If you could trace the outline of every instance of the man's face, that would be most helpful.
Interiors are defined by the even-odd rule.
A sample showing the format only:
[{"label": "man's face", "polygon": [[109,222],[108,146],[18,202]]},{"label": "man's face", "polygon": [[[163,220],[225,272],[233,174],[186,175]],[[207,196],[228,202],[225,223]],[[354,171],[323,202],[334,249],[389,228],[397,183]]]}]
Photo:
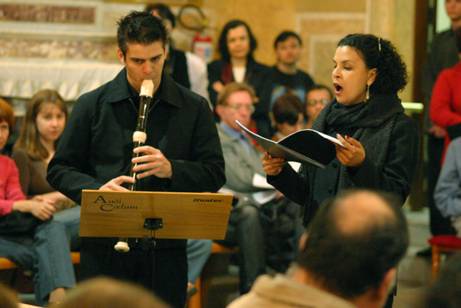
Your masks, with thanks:
[{"label": "man's face", "polygon": [[452,23],[457,23],[457,24],[461,23],[461,0],[446,0],[445,3],[446,12]]},{"label": "man's face", "polygon": [[157,41],[149,44],[129,43],[125,57],[119,48],[118,52],[118,56],[121,62],[125,65],[127,72],[127,78],[129,83],[135,90],[139,92],[143,80],[149,79],[154,82],[155,91],[159,87],[166,55],[165,53],[165,49],[161,41]]},{"label": "man's face", "polygon": [[301,46],[298,40],[294,37],[288,37],[285,41],[277,43],[275,51],[277,60],[277,62],[287,65],[295,65],[299,60],[301,52]]},{"label": "man's face", "polygon": [[313,89],[308,92],[306,96],[306,112],[308,116],[309,120],[310,120],[314,121],[325,106],[327,104],[332,100],[328,91],[324,89]]},{"label": "man's face", "polygon": [[251,95],[246,91],[243,90],[232,93],[228,98],[225,105],[217,105],[217,112],[220,117],[221,121],[223,122],[235,130],[239,131],[240,127],[235,123],[235,120],[239,120],[243,125],[247,126],[250,124],[251,116],[254,110],[253,101]]}]

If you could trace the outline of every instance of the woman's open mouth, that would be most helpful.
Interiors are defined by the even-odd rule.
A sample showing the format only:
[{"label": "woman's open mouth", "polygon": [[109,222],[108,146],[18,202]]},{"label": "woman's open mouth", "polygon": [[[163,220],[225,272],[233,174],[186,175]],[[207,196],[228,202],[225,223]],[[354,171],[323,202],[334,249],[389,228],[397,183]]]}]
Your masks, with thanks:
[{"label": "woman's open mouth", "polygon": [[337,95],[341,93],[343,89],[342,86],[337,83],[333,83],[334,89],[335,94]]}]

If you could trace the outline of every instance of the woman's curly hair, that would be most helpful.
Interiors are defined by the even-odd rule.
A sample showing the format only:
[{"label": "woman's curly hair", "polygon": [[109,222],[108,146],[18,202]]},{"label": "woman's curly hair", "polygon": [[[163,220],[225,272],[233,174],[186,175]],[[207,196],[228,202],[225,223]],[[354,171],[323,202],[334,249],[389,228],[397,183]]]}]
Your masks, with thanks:
[{"label": "woman's curly hair", "polygon": [[408,77],[407,73],[406,66],[396,49],[390,41],[383,39],[371,34],[350,34],[341,39],[336,47],[349,46],[357,50],[359,54],[363,59],[367,67],[370,69],[376,68],[377,72],[376,80],[374,82],[370,87],[370,94],[395,94],[399,91],[403,90],[406,86]]}]

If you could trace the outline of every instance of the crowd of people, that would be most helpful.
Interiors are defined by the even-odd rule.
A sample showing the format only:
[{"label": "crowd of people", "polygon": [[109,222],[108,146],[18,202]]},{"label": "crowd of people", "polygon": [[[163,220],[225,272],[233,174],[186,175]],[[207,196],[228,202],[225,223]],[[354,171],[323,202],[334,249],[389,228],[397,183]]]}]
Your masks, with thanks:
[{"label": "crowd of people", "polygon": [[[419,135],[415,123],[405,114],[398,94],[407,84],[407,67],[390,40],[370,34],[349,34],[340,39],[333,54],[332,87],[315,83],[312,77],[298,67],[303,43],[301,37],[293,31],[282,31],[273,41],[276,63],[269,67],[255,59],[257,40],[247,22],[235,19],[225,23],[217,43],[220,58],[207,64],[191,53],[176,49],[171,33],[176,25],[175,16],[165,4],[147,5],[145,12],[131,12],[119,20],[117,29],[118,57],[124,67],[113,80],[79,97],[70,114],[60,94],[52,89],[39,90],[28,102],[18,137],[9,155],[0,155],[0,255],[33,272],[36,304],[58,307],[124,306],[130,301],[141,307],[184,307],[187,297],[211,252],[212,240],[178,239],[128,239],[130,250],[124,254],[113,250],[117,238],[79,238],[81,190],[128,191],[127,186],[136,182],[137,190],[177,192],[224,192],[233,194],[234,200],[224,240],[218,241],[221,245],[236,247],[241,296],[230,307],[266,307],[275,302],[280,307],[392,307],[398,264],[408,248],[408,228],[401,207],[408,196],[419,158]],[[446,0],[446,6],[453,28],[435,38],[426,69],[427,109],[433,124],[428,125],[430,166],[428,175],[431,213],[431,231],[435,234],[461,233],[461,199],[458,192],[461,181],[461,138],[461,97],[458,88],[461,48],[461,4]],[[341,145],[334,145],[335,156],[323,169],[307,163],[297,164],[268,154],[236,124],[236,120],[261,136],[278,141],[301,129],[313,129],[337,139]],[[153,102],[149,109],[144,145],[134,148],[132,137],[138,117],[141,84],[148,78],[154,83]],[[4,149],[15,127],[15,118],[11,104],[0,98],[0,152]],[[70,250],[79,250],[81,255],[80,278],[88,281],[77,287]],[[444,54],[456,47],[457,61],[448,61]],[[0,293],[0,298],[11,301],[10,293]],[[126,282],[94,278],[103,275]],[[136,178],[128,176],[131,170],[137,173]],[[445,161],[439,178],[439,164]]]}]

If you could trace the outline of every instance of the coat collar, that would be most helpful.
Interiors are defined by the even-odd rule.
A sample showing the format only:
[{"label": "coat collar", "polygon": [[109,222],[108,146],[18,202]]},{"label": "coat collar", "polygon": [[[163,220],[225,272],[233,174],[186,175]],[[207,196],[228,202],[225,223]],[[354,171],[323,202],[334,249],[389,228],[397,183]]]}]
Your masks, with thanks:
[{"label": "coat collar", "polygon": [[[123,68],[112,81],[108,83],[107,96],[106,94],[105,100],[110,103],[117,103],[125,101],[129,99],[130,95],[129,84],[127,78],[126,68]],[[180,94],[179,87],[169,75],[165,73],[163,73],[161,82],[159,92],[157,97],[162,101],[169,104],[177,107],[181,107],[182,105],[183,98]]]}]

